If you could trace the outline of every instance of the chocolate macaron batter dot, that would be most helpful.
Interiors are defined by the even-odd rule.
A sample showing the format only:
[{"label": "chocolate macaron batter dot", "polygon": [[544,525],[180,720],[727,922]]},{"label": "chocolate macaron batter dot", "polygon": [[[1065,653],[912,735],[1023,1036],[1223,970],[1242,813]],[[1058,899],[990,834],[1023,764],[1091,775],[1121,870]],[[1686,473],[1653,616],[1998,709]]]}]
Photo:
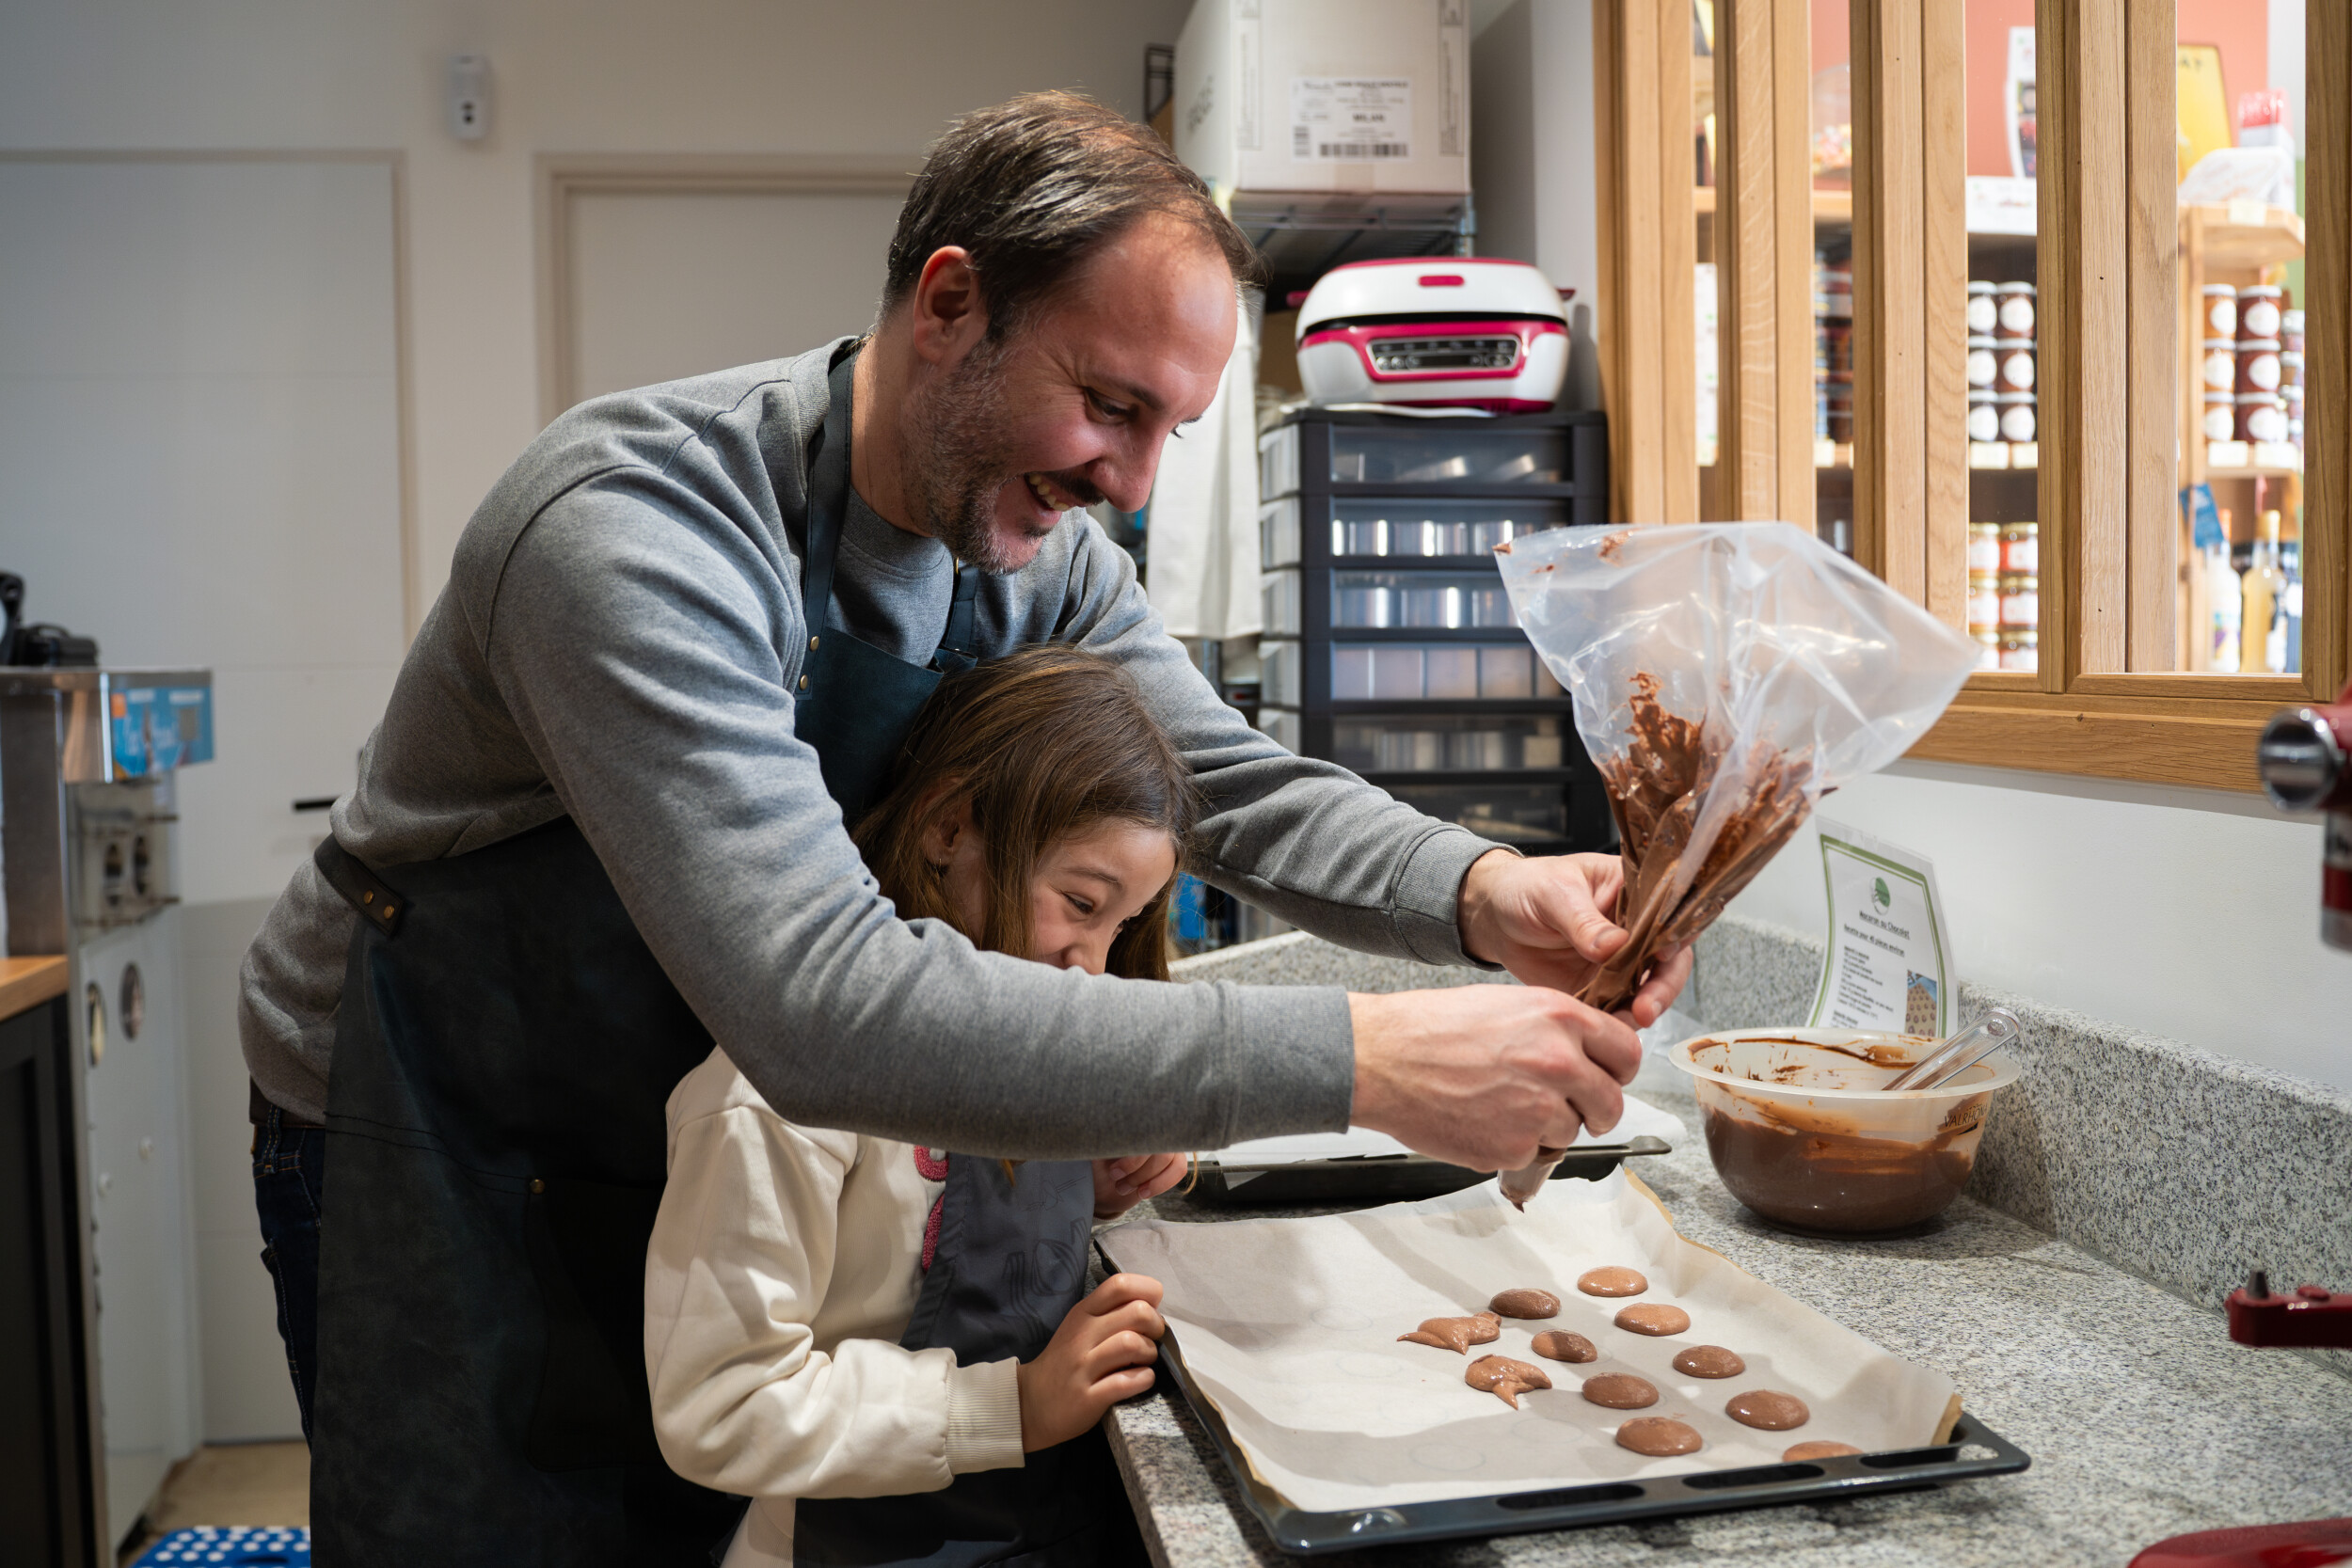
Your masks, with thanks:
[{"label": "chocolate macaron batter dot", "polygon": [[1629,1419],[1616,1430],[1615,1440],[1618,1446],[1645,1456],[1656,1457],[1676,1456],[1698,1451],[1703,1445],[1700,1434],[1687,1423],[1670,1418],[1646,1417]]},{"label": "chocolate macaron batter dot", "polygon": [[1734,1395],[1724,1407],[1726,1416],[1745,1425],[1766,1431],[1787,1430],[1804,1424],[1809,1418],[1809,1410],[1803,1401],[1792,1395],[1770,1390],[1748,1390]]},{"label": "chocolate macaron batter dot", "polygon": [[1791,1445],[1781,1456],[1784,1462],[1798,1462],[1827,1458],[1860,1454],[1863,1450],[1854,1445],[1832,1440],[1813,1440]]},{"label": "chocolate macaron batter dot", "polygon": [[1679,1352],[1672,1361],[1673,1368],[1686,1375],[1712,1379],[1726,1378],[1739,1375],[1746,1370],[1744,1360],[1737,1354],[1724,1347],[1713,1345],[1693,1345]]},{"label": "chocolate macaron batter dot", "polygon": [[1532,1348],[1538,1356],[1569,1363],[1584,1363],[1596,1360],[1598,1353],[1592,1341],[1581,1334],[1561,1330],[1549,1330],[1534,1335]]},{"label": "chocolate macaron batter dot", "polygon": [[1656,1387],[1645,1379],[1629,1374],[1603,1374],[1584,1381],[1581,1389],[1582,1397],[1590,1402],[1611,1409],[1644,1409],[1658,1402],[1660,1396]]},{"label": "chocolate macaron batter dot", "polygon": [[1664,1304],[1644,1303],[1619,1309],[1613,1320],[1616,1326],[1627,1331],[1651,1337],[1668,1336],[1684,1332],[1692,1325],[1689,1314],[1681,1308]]},{"label": "chocolate macaron batter dot", "polygon": [[1622,1297],[1641,1294],[1648,1289],[1647,1278],[1634,1269],[1618,1266],[1594,1268],[1581,1275],[1577,1282],[1578,1289],[1585,1294],[1605,1297]]},{"label": "chocolate macaron batter dot", "polygon": [[1556,1316],[1560,1309],[1559,1298],[1550,1292],[1535,1288],[1517,1288],[1500,1291],[1490,1300],[1488,1311],[1502,1317],[1520,1320],[1542,1320]]}]

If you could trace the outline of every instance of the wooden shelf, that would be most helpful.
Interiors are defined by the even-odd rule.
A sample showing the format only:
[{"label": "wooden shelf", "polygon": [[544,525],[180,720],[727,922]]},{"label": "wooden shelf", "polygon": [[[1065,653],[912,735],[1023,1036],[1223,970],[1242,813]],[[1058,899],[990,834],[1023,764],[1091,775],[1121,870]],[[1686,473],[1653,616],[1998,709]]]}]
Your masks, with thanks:
[{"label": "wooden shelf", "polygon": [[2199,206],[2181,209],[2182,244],[2200,252],[2205,270],[2255,270],[2302,260],[2305,254],[2305,226],[2302,217],[2285,208],[2233,204],[2226,206]]}]

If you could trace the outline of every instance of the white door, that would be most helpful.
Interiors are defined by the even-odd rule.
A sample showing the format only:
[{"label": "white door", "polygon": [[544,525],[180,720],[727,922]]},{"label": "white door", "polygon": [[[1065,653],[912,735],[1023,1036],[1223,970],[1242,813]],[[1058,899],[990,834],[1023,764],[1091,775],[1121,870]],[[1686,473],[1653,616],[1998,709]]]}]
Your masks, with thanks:
[{"label": "white door", "polygon": [[608,192],[573,192],[565,202],[567,365],[571,368],[564,405],[599,394],[797,354],[871,325],[881,295],[889,242],[903,198],[895,193],[645,191]]}]

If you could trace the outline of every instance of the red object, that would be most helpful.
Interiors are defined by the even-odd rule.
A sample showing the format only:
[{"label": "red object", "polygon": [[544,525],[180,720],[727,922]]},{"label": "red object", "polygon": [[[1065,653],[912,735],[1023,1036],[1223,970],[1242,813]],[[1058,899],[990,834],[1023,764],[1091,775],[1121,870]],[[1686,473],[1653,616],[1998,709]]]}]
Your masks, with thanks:
[{"label": "red object", "polygon": [[1464,277],[1457,274],[1424,274],[1418,279],[1421,287],[1460,287],[1464,285]]},{"label": "red object", "polygon": [[2352,1292],[2332,1292],[2319,1286],[2304,1285],[2288,1294],[2271,1294],[2258,1274],[2253,1284],[2233,1291],[2226,1301],[2230,1337],[2238,1343],[2255,1347],[2317,1347],[2352,1348]]},{"label": "red object", "polygon": [[2327,1520],[2216,1529],[2177,1536],[2147,1547],[2133,1559],[2129,1568],[2320,1568],[2352,1560],[2352,1517]]},{"label": "red object", "polygon": [[2281,125],[2287,121],[2287,96],[2283,89],[2265,88],[2241,93],[2238,103],[2238,123],[2241,131],[2260,126]]}]

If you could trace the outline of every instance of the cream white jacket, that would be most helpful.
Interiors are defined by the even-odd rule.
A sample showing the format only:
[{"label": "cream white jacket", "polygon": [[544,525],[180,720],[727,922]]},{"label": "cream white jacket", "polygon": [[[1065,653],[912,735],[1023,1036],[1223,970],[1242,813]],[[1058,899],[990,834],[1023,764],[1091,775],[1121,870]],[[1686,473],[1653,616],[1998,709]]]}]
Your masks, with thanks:
[{"label": "cream white jacket", "polygon": [[898,1346],[920,1290],[925,1224],[946,1183],[925,1178],[910,1144],[797,1125],[780,1118],[723,1053],[715,1050],[669,1097],[669,1180],[647,1251],[644,1352],[657,1436],[670,1467],[692,1482],[755,1499],[727,1559],[728,1568],[790,1561],[794,1498],[886,1497],[943,1489],[959,1474],[1023,1464],[1014,1361],[959,1367],[946,1348],[910,1352]]}]

